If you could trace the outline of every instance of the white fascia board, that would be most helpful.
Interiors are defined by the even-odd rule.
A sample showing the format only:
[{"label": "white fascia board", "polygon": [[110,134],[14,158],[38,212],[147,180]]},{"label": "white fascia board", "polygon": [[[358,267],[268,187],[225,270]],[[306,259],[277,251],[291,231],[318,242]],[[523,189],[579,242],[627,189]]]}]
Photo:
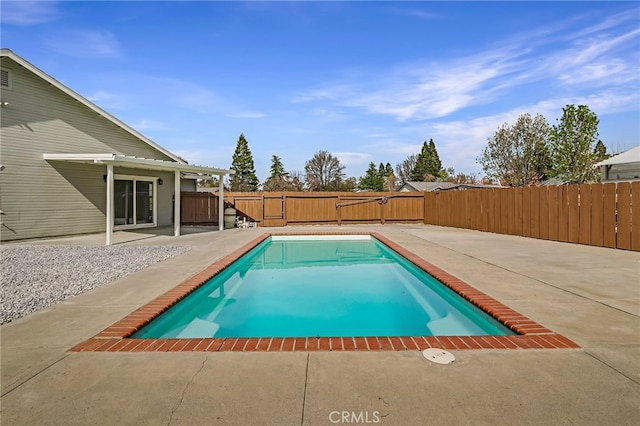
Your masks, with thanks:
[{"label": "white fascia board", "polygon": [[183,172],[182,178],[184,179],[203,180],[213,180],[212,174],[194,173],[187,172]]},{"label": "white fascia board", "polygon": [[104,154],[64,153],[43,153],[43,160],[69,161],[80,162],[90,162],[99,163],[107,161],[112,161],[116,158],[115,154],[108,153]]},{"label": "white fascia board", "polygon": [[55,154],[44,153],[43,160],[50,160],[102,164],[110,163],[116,166],[151,170],[172,171],[179,171],[185,173],[196,173],[223,176],[227,174],[234,174],[235,171],[204,166],[190,165],[188,164],[158,160],[125,156],[124,155],[109,153],[96,154],[76,153],[53,153]]}]

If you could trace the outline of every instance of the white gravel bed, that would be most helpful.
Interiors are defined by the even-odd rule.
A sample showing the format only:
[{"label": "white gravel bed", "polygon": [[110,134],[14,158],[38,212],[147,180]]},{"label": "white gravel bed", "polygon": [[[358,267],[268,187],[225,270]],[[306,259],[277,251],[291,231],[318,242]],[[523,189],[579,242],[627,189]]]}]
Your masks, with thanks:
[{"label": "white gravel bed", "polygon": [[192,247],[184,246],[106,246],[100,247],[49,245],[2,245],[0,249],[0,286],[1,290],[0,305],[1,325],[10,322],[51,305],[88,291],[159,262],[189,251]]}]

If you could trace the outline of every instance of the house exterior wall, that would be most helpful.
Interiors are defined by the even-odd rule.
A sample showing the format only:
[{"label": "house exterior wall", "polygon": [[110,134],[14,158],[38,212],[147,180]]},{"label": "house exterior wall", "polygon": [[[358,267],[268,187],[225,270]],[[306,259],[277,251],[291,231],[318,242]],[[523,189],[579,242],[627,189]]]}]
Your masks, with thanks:
[{"label": "house exterior wall", "polygon": [[181,185],[180,183],[181,191],[182,192],[193,192],[197,191],[196,179],[181,179]]},{"label": "house exterior wall", "polygon": [[600,166],[601,172],[601,181],[604,182],[610,181],[631,180],[640,180],[640,163],[622,163],[624,164],[619,164]]},{"label": "house exterior wall", "polygon": [[[1,139],[0,162],[5,168],[0,174],[0,202],[1,216],[0,237],[2,241],[105,231],[106,191],[106,166],[42,160],[42,153],[113,153],[146,158],[173,161],[169,157],[93,111],[8,58],[3,57],[0,65],[11,73],[11,88],[1,88],[2,101],[9,104],[2,107],[0,118]],[[164,184],[158,187],[158,225],[170,225],[172,220],[173,173],[114,168],[116,174],[142,175],[162,178]]]}]

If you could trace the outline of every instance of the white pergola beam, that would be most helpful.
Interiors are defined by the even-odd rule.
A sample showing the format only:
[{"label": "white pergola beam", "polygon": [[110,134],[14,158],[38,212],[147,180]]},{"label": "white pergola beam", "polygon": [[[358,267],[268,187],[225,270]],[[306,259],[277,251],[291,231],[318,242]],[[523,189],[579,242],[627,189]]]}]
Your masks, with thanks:
[{"label": "white pergola beam", "polygon": [[114,225],[114,181],[113,164],[107,164],[106,191],[106,245],[108,246],[112,244],[112,237]]},{"label": "white pergola beam", "polygon": [[224,230],[224,192],[223,179],[224,175],[218,175],[219,179],[219,213],[218,211],[219,217],[219,230],[222,231]]},{"label": "white pergola beam", "polygon": [[176,170],[174,173],[174,199],[175,197],[174,206],[174,236],[180,236],[181,212],[181,196],[180,191],[181,187],[180,183],[180,171]]}]

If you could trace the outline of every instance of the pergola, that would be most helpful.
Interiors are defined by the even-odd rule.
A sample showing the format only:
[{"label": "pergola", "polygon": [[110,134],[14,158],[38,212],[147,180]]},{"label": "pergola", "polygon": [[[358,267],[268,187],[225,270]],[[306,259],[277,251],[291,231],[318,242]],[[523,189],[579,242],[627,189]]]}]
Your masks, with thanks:
[{"label": "pergola", "polygon": [[[204,166],[191,165],[184,163],[142,158],[110,153],[98,154],[72,154],[60,153],[50,154],[44,153],[43,160],[62,161],[89,164],[106,165],[106,245],[111,245],[114,226],[114,167],[123,167],[134,169],[154,170],[167,172],[174,171],[174,183],[175,198],[174,209],[174,236],[180,236],[181,211],[180,202],[180,186],[181,174],[186,175],[191,179],[201,178],[206,179],[214,175],[219,177],[219,196],[221,201],[223,200],[223,176],[236,173],[232,170],[221,169]],[[224,230],[224,203],[219,202],[219,229]]]}]

